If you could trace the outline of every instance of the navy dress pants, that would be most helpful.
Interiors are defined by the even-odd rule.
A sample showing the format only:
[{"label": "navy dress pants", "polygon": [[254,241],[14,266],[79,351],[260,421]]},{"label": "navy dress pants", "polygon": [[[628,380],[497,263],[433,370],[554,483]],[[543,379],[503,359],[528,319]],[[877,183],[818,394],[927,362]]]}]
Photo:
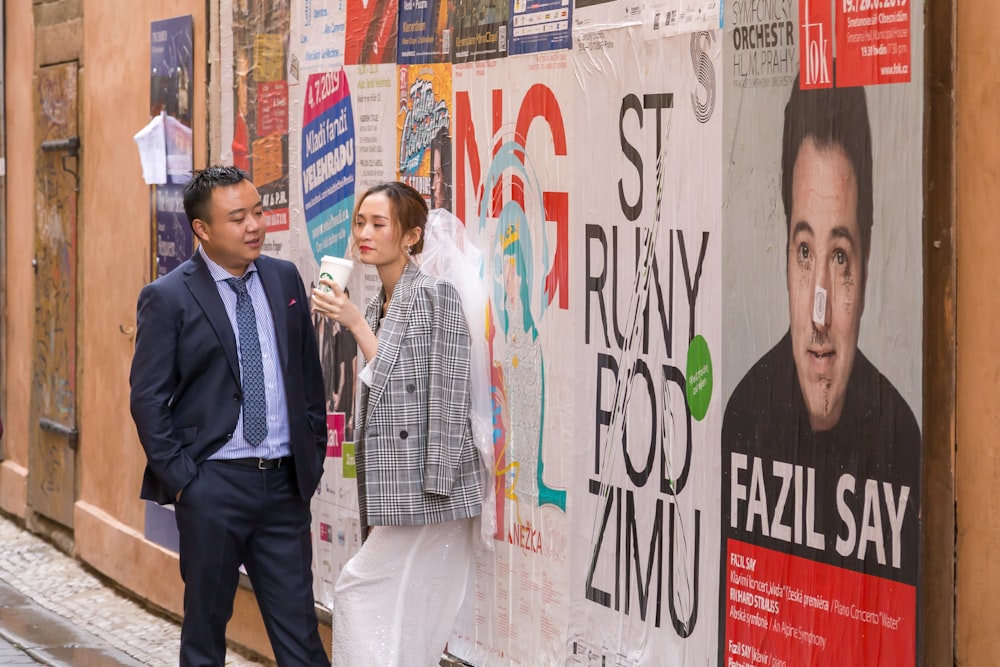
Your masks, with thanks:
[{"label": "navy dress pants", "polygon": [[197,476],[185,488],[175,508],[179,537],[180,572],[185,585],[180,657],[180,667],[224,667],[227,624],[232,615],[241,564],[245,565],[279,667],[329,667],[329,659],[320,640],[312,587],[311,515],[309,503],[299,497],[293,464],[270,470],[261,470],[213,460],[200,464]]}]

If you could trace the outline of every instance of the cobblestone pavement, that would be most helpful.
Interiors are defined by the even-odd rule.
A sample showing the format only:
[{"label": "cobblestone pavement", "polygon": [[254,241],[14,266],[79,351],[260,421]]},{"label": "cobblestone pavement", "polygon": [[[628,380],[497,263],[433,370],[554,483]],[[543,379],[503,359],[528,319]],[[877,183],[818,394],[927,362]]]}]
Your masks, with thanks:
[{"label": "cobblestone pavement", "polygon": [[[41,664],[60,667],[176,666],[180,634],[179,624],[154,612],[111,587],[51,544],[25,530],[0,514],[0,665],[28,665]],[[246,667],[263,664],[240,655],[229,649],[226,667]]]}]

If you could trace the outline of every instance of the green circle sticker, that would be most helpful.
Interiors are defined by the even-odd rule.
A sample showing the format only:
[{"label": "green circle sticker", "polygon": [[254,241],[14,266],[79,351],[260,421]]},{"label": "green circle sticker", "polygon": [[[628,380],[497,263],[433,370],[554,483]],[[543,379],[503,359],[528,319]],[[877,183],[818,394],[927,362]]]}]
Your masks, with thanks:
[{"label": "green circle sticker", "polygon": [[703,336],[697,335],[692,340],[690,344],[687,357],[686,380],[686,392],[688,405],[692,416],[695,420],[701,421],[707,413],[713,388],[713,381],[711,357],[707,343]]}]

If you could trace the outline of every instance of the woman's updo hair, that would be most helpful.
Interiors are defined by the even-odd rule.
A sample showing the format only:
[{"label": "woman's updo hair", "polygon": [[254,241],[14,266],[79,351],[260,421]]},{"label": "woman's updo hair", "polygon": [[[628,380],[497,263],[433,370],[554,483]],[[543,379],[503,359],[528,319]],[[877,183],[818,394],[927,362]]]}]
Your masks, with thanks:
[{"label": "woman's updo hair", "polygon": [[[420,229],[419,240],[410,249],[412,254],[418,254],[423,251],[424,233],[428,216],[428,206],[422,195],[412,187],[399,181],[393,181],[376,185],[372,187],[359,197],[355,207],[353,220],[355,220],[362,204],[368,196],[378,193],[384,194],[389,199],[392,223],[397,226],[401,238],[413,229]],[[357,240],[352,233],[351,246],[352,253],[356,248]]]}]

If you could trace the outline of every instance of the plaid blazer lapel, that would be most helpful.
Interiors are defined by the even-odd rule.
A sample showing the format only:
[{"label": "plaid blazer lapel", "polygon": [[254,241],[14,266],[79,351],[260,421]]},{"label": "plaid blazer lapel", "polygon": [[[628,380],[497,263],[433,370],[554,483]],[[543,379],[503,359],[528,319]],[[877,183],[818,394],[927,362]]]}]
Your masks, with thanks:
[{"label": "plaid blazer lapel", "polygon": [[[369,387],[366,414],[366,423],[371,423],[371,417],[385,391],[390,374],[398,358],[402,341],[406,331],[406,324],[415,294],[411,287],[412,278],[420,272],[415,265],[408,263],[394,290],[390,306],[378,335],[378,351],[372,363],[372,381]],[[374,318],[378,318],[378,303],[381,299],[375,298]],[[371,317],[371,306],[365,314]]]}]

